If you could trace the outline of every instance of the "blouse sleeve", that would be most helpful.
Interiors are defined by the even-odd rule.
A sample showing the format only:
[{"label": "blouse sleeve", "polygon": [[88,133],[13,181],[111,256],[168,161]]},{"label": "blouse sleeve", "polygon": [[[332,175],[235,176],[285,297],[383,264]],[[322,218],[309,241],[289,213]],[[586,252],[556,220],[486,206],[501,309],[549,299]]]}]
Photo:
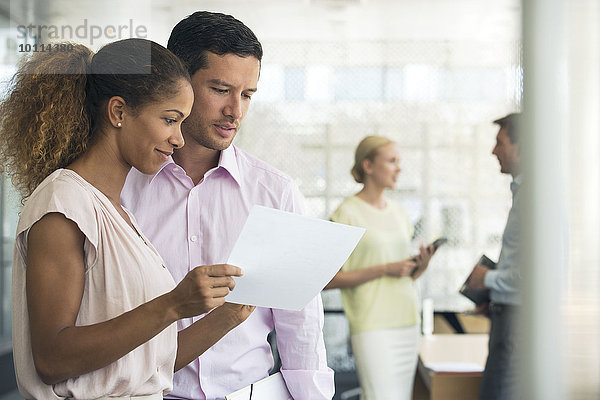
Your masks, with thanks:
[{"label": "blouse sleeve", "polygon": [[52,179],[43,182],[34,192],[26,202],[21,214],[17,228],[16,239],[22,252],[27,253],[27,236],[32,226],[48,213],[61,213],[68,219],[76,223],[79,229],[85,235],[86,269],[96,263],[99,237],[97,214],[91,199],[91,193],[76,182],[69,181],[58,175]]}]

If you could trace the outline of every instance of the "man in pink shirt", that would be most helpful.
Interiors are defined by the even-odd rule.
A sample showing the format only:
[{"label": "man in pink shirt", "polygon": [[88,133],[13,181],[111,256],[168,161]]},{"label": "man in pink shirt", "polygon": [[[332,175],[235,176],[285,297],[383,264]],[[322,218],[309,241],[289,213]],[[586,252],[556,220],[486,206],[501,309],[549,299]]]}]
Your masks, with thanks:
[{"label": "man in pink shirt", "polygon": [[[181,127],[186,145],[176,152],[157,174],[149,176],[132,169],[122,193],[122,202],[135,216],[143,231],[161,254],[176,281],[180,281],[194,266],[221,263],[226,261],[253,205],[257,204],[292,212],[302,213],[302,198],[296,186],[288,176],[231,144],[248,109],[252,95],[257,90],[262,54],[262,48],[253,32],[242,23],[229,15],[207,12],[196,12],[175,25],[167,47],[183,60],[190,72],[195,98],[192,112]],[[185,399],[222,399],[228,394],[266,377],[275,364],[266,336],[275,328],[282,373],[289,391],[295,400],[331,399],[334,391],[333,372],[327,365],[322,331],[323,323],[322,299],[318,296],[299,312],[257,307],[247,320],[226,335],[203,355],[175,374],[173,392],[166,398]],[[191,325],[196,319],[179,320],[179,330]]]}]

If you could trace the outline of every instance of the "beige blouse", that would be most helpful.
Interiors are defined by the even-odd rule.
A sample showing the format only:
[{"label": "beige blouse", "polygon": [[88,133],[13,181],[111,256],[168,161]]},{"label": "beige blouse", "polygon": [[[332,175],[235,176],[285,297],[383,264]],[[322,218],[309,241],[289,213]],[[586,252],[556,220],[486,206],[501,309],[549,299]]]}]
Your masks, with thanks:
[{"label": "beige blouse", "polygon": [[[169,392],[172,388],[172,380],[177,344],[177,331],[175,322],[152,339],[106,367],[50,386],[43,383],[37,374],[32,357],[26,294],[27,235],[31,226],[47,213],[58,212],[75,222],[84,235],[85,275],[84,290],[76,325],[88,325],[101,322],[118,316],[174,288],[175,284],[158,253],[145,237],[140,237],[125,221],[110,202],[107,197],[72,170],[61,169],[54,172],[39,185],[25,204],[18,224],[13,262],[12,303],[13,345],[16,376],[20,392],[26,399],[58,399],[62,398],[93,399],[105,396],[130,396]],[[132,222],[139,233],[134,217],[129,213]]]},{"label": "beige blouse", "polygon": [[[411,256],[410,245],[413,229],[407,212],[403,206],[396,202],[386,198],[387,206],[383,209],[376,208],[355,195],[345,199],[332,215],[331,221],[366,228],[366,232],[342,268],[343,271],[353,271],[373,266],[406,259]],[[356,334],[361,332],[412,326],[419,323],[418,302],[413,279],[409,277],[382,277],[365,283],[356,287],[341,290],[345,315],[348,319],[351,334]]]}]

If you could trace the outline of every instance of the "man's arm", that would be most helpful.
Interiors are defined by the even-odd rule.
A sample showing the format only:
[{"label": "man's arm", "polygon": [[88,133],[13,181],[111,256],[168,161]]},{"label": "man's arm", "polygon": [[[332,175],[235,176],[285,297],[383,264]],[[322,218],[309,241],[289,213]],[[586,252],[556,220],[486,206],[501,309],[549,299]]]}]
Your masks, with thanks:
[{"label": "man's arm", "polygon": [[503,293],[518,293],[518,284],[520,277],[519,271],[514,268],[509,268],[501,270],[493,270],[481,265],[476,265],[473,270],[469,278],[469,284],[475,289],[482,289],[487,288],[496,290]]},{"label": "man's arm", "polygon": [[323,329],[324,317],[321,296],[317,295],[302,311],[272,310],[276,333],[278,349],[282,363],[281,372],[292,397],[297,400],[307,400],[332,399],[334,392],[334,373],[327,365],[327,361],[323,335]]},{"label": "man's arm", "polygon": [[485,287],[495,290],[502,293],[518,293],[518,286],[520,279],[519,271],[515,268],[506,268],[508,269],[496,270],[489,270],[485,276],[484,283]]},{"label": "man's arm", "polygon": [[506,228],[503,234],[502,247],[496,270],[490,270],[485,276],[484,282],[485,286],[499,293],[511,295],[519,293],[519,287],[521,278],[520,273],[520,268],[521,260],[520,253],[521,245],[519,237],[520,231],[520,218],[519,211],[520,203],[519,198],[515,198],[513,206],[509,212]]}]

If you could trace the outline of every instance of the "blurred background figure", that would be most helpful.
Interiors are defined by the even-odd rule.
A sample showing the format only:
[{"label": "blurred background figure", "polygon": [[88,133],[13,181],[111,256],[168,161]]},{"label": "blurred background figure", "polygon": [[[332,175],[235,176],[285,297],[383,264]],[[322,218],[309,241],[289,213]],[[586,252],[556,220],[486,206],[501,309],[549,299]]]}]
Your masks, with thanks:
[{"label": "blurred background figure", "polygon": [[513,198],[513,204],[510,210],[502,239],[502,246],[496,269],[489,269],[482,265],[476,265],[469,279],[471,286],[478,289],[490,288],[491,302],[479,305],[477,311],[490,315],[491,323],[488,357],[480,388],[479,400],[506,399],[515,399],[515,384],[517,377],[517,369],[516,358],[519,339],[516,327],[521,300],[520,295],[521,260],[520,251],[521,246],[520,235],[521,228],[520,219],[522,204],[520,188],[523,178],[521,171],[520,131],[519,126],[520,114],[514,113],[493,121],[500,126],[492,154],[498,158],[501,173],[511,175],[513,180],[510,186]]},{"label": "blurred background figure", "polygon": [[433,251],[433,246],[420,247],[420,254],[413,258],[410,253],[410,243],[413,236],[413,226],[404,207],[384,195],[385,190],[394,188],[400,172],[400,154],[396,143],[383,136],[368,136],[361,141],[356,150],[355,163],[351,171],[355,181],[364,185],[359,192],[345,199],[331,217],[332,221],[366,228],[365,234],[348,260],[325,289],[341,288],[344,310],[350,324],[351,340],[357,372],[362,390],[361,399],[411,399],[417,360],[420,331],[417,296],[413,283],[426,269]]}]

